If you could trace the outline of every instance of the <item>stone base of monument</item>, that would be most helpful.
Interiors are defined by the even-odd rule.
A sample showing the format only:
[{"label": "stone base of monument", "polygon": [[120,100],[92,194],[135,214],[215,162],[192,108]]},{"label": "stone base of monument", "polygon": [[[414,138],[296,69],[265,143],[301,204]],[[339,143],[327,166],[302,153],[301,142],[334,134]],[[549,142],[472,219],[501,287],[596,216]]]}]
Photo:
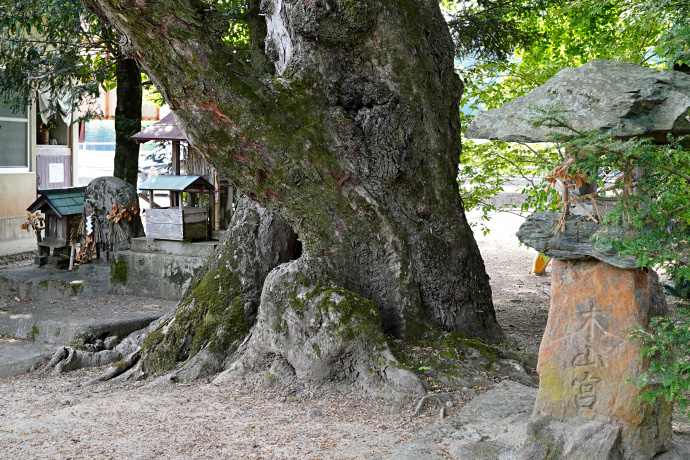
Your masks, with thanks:
[{"label": "stone base of monument", "polygon": [[626,331],[638,325],[647,326],[651,317],[665,313],[666,305],[655,272],[641,268],[622,269],[597,260],[553,260],[551,305],[547,325],[540,349],[537,370],[540,377],[539,391],[530,426],[529,439],[521,454],[522,460],[563,459],[607,460],[612,459],[646,460],[667,449],[671,438],[672,403],[663,402],[652,404],[640,400],[642,389],[630,380],[641,375],[648,368],[649,362],[639,360],[641,344],[627,339]]}]

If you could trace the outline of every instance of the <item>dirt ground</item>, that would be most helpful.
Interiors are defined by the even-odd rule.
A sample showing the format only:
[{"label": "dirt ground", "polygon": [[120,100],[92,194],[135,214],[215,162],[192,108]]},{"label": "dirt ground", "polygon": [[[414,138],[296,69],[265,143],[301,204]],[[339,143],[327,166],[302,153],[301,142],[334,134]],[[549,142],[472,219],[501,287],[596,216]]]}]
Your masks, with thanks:
[{"label": "dirt ground", "polygon": [[[490,224],[491,232],[483,236],[480,231],[475,231],[475,237],[478,242],[487,271],[491,279],[492,292],[497,318],[507,336],[509,344],[536,357],[546,323],[550,302],[551,278],[551,266],[547,266],[546,275],[538,276],[531,274],[532,264],[538,252],[525,246],[519,246],[519,242],[515,234],[524,220],[522,217],[507,213],[501,213],[493,216]],[[475,213],[468,213],[469,222],[477,221],[479,215]]]},{"label": "dirt ground", "polygon": [[[436,420],[438,413],[432,410],[412,419],[414,404],[393,399],[372,399],[354,392],[324,389],[289,390],[259,387],[255,382],[241,380],[217,386],[208,380],[172,385],[160,378],[142,382],[110,382],[82,388],[81,384],[103,370],[88,369],[57,376],[26,375],[0,380],[0,458],[127,458],[131,459],[168,458],[367,458],[374,454],[382,454],[409,438],[415,430]],[[535,252],[518,247],[514,234],[521,221],[519,217],[504,214],[497,217],[492,225],[496,230],[487,236],[477,236],[491,280],[497,314],[511,346],[536,355],[548,312],[550,285],[550,276],[536,277],[529,273]],[[448,417],[458,410],[458,405],[448,409]]]}]

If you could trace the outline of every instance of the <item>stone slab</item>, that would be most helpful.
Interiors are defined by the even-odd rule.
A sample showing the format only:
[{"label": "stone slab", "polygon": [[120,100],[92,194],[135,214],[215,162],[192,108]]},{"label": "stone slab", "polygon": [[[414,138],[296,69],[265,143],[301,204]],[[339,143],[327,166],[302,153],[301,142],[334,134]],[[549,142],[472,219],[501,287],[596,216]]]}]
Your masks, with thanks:
[{"label": "stone slab", "polygon": [[174,307],[174,302],[127,296],[108,296],[104,297],[84,296],[46,301],[15,300],[13,296],[0,297],[0,334],[21,339],[32,339],[49,343],[67,345],[78,342],[82,337],[100,338],[115,335],[121,338],[136,330],[144,327]]},{"label": "stone slab", "polygon": [[[113,213],[112,209],[113,205],[119,211],[122,205],[127,208],[138,207],[139,200],[136,187],[118,178],[110,176],[95,178],[88,185],[84,194],[83,215],[89,217],[94,216],[99,220],[99,225],[94,227],[94,231],[98,230],[101,234],[94,237],[94,241],[109,242],[114,243],[116,248],[122,246],[127,248],[132,237],[143,236],[144,232],[139,211],[129,219],[122,219],[116,224],[107,219],[107,215]],[[110,225],[118,225],[121,231],[123,240],[111,241],[109,229]]]},{"label": "stone slab", "polygon": [[554,133],[571,134],[571,132],[546,126],[534,126],[531,119],[540,114],[533,107],[545,110],[559,109],[568,111],[564,114],[573,128],[579,131],[597,130],[615,137],[624,139],[642,136],[651,136],[658,142],[666,142],[666,134],[685,135],[690,133],[690,122],[685,118],[690,105],[690,76],[681,72],[653,69],[635,64],[616,61],[593,60],[584,65],[563,69],[543,85],[516,99],[506,102],[502,107],[477,114],[465,133],[466,137],[472,139],[495,139],[511,142],[550,142]]},{"label": "stone slab", "polygon": [[171,255],[175,255],[191,257],[210,257],[214,252],[219,242],[217,241],[198,241],[192,242],[163,240],[145,237],[133,238],[131,242],[131,249],[133,252],[148,253],[157,253]]},{"label": "stone slab", "polygon": [[180,300],[196,273],[200,271],[205,264],[207,257],[198,257],[129,251],[121,251],[116,254],[111,265],[109,293],[137,295],[169,300]]},{"label": "stone slab", "polygon": [[630,255],[621,255],[609,247],[595,244],[595,236],[603,231],[601,225],[583,217],[572,217],[567,220],[564,231],[560,233],[554,233],[554,229],[560,217],[560,213],[544,211],[535,213],[525,220],[516,234],[519,240],[524,244],[556,260],[569,260],[588,259],[592,258],[603,261],[620,268],[635,268],[639,267],[637,258]]},{"label": "stone slab", "polygon": [[26,373],[37,369],[47,362],[52,357],[56,350],[56,345],[39,342],[30,342],[18,340],[6,339],[0,339],[0,378],[4,378]]},{"label": "stone slab", "polygon": [[88,264],[71,271],[45,266],[41,267],[33,266],[0,270],[0,334],[21,339],[32,338],[37,341],[66,345],[73,343],[83,337],[102,338],[109,335],[124,336],[148,324],[176,306],[176,302],[128,295],[111,295],[107,293],[108,285],[109,265]]},{"label": "stone slab", "polygon": [[[475,460],[516,459],[527,432],[527,425],[533,408],[537,390],[511,381],[503,381],[494,388],[476,397],[461,409],[457,417],[447,418],[416,432],[411,440],[400,444],[388,454],[382,454],[372,457],[378,460],[384,460],[439,458],[470,459]],[[438,406],[428,409],[439,411]]]},{"label": "stone slab", "polygon": [[[351,456],[371,458],[377,460],[424,459],[493,460],[518,460],[530,429],[529,424],[537,393],[536,389],[505,380],[489,391],[476,397],[461,409],[457,416],[441,420],[416,432],[410,440],[398,444],[390,452],[377,454],[364,452]],[[604,433],[596,430],[609,431],[604,423],[583,419],[583,425],[561,423],[562,432],[576,431],[581,436],[579,446],[572,442],[567,445],[573,457],[549,457],[553,459],[601,460],[605,458],[595,451],[593,455],[577,457],[577,447],[582,447],[580,454],[588,447],[601,446],[600,440],[605,439]],[[673,439],[668,451],[655,456],[653,460],[690,460],[690,425],[685,417],[679,414],[679,420],[674,425]],[[342,452],[335,448],[322,454],[326,458],[341,456]],[[439,406],[432,406],[428,410],[439,411]],[[578,436],[572,436],[571,442]]]}]

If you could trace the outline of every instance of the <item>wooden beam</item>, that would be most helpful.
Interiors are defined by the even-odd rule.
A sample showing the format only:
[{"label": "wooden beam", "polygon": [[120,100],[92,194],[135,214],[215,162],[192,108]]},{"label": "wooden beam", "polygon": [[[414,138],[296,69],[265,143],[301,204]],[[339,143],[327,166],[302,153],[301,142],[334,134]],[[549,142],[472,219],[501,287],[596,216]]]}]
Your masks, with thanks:
[{"label": "wooden beam", "polygon": [[211,208],[213,213],[213,218],[212,222],[213,224],[212,228],[216,231],[220,229],[220,175],[216,169],[212,168],[213,172],[214,184],[215,189],[213,193],[214,201],[214,206]]},{"label": "wooden beam", "polygon": [[180,176],[180,141],[172,141],[172,158],[173,174]]},{"label": "wooden beam", "polygon": [[149,191],[149,196],[147,196],[141,193],[138,194],[139,198],[143,199],[146,202],[153,208],[160,208],[160,206],[153,201],[153,191]]}]

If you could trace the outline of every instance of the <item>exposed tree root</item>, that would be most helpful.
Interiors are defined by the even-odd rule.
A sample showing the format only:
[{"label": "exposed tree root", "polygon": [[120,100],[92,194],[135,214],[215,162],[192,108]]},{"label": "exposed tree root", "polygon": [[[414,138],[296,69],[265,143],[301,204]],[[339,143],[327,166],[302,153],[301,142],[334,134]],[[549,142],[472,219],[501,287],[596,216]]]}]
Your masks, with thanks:
[{"label": "exposed tree root", "polygon": [[414,418],[420,415],[424,410],[426,406],[434,404],[443,404],[449,401],[460,399],[457,395],[446,393],[435,393],[426,395],[419,400],[414,412],[410,418]]},{"label": "exposed tree root", "polygon": [[113,366],[109,367],[106,372],[84,383],[83,386],[88,386],[102,381],[106,381],[118,376],[130,369],[138,362],[141,355],[141,347],[134,352],[128,356],[128,357],[121,361],[116,362]]},{"label": "exposed tree root", "polygon": [[85,386],[99,382],[109,380],[122,374],[132,368],[139,361],[143,340],[167,317],[162,317],[143,329],[133,332],[123,340],[113,349],[96,352],[83,351],[70,346],[59,347],[51,359],[38,373],[43,374],[52,371],[57,374],[71,371],[87,367],[97,367],[112,364],[103,374],[84,383]]}]

